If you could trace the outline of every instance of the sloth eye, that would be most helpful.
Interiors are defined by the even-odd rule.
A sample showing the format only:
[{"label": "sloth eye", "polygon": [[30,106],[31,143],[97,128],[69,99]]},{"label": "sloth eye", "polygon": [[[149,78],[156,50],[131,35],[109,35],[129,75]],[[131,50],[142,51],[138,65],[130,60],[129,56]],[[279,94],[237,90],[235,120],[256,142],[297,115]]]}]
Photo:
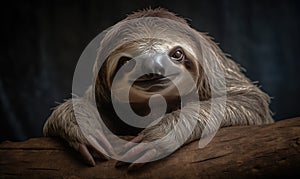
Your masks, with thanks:
[{"label": "sloth eye", "polygon": [[130,72],[135,66],[135,62],[134,60],[130,61],[132,58],[124,56],[122,56],[119,60],[117,67],[117,71],[123,66],[124,66],[124,70],[126,70],[123,72]]},{"label": "sloth eye", "polygon": [[184,54],[182,50],[183,49],[177,49],[172,53],[171,54],[171,58],[177,61],[179,61],[183,60],[184,56]]},{"label": "sloth eye", "polygon": [[132,59],[130,57],[122,56],[119,60],[119,65],[122,66],[130,61]]}]

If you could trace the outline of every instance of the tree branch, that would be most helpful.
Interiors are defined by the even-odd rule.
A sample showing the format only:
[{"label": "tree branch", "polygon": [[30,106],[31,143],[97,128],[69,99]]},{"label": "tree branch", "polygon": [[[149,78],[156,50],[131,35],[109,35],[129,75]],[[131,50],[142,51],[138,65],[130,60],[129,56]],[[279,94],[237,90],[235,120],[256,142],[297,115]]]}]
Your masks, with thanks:
[{"label": "tree branch", "polygon": [[250,177],[291,176],[300,175],[300,117],[296,118],[285,120],[269,125],[255,126],[237,126],[224,128],[220,129],[212,141],[203,149],[198,149],[198,140],[183,147],[170,156],[159,161],[153,162],[146,165],[138,171],[131,172],[127,172],[126,168],[116,169],[114,165],[116,161],[112,160],[105,162],[97,161],[96,167],[89,167],[82,162],[79,154],[69,147],[62,140],[54,138],[33,138],[23,142],[11,142],[7,141],[0,144],[0,178],[5,177],[65,177],[67,178],[72,177],[89,178],[93,177],[108,178],[122,178],[126,177],[133,178],[139,177],[146,178],[168,177],[172,178],[177,177],[191,178],[208,177]]}]

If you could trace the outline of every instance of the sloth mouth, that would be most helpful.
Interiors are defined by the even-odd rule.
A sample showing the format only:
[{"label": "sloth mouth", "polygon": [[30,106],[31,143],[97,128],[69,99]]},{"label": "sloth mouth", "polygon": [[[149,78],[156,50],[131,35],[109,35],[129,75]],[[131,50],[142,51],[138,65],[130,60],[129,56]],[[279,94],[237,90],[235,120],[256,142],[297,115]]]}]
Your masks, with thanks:
[{"label": "sloth mouth", "polygon": [[157,74],[149,73],[151,74],[147,74],[140,77],[134,81],[134,83],[139,84],[162,84],[170,82],[174,77],[178,75],[177,73],[171,74],[167,76]]},{"label": "sloth mouth", "polygon": [[170,82],[170,80],[168,78],[164,77],[160,78],[146,79],[138,79],[135,81],[134,81],[133,85],[143,86],[156,85],[162,85]]},{"label": "sloth mouth", "polygon": [[151,91],[151,92],[163,90],[164,89],[171,85],[172,84],[170,84],[175,76],[179,74],[173,74],[166,76],[155,74],[148,74],[140,77],[134,81],[133,86],[137,88],[141,89],[145,91]]}]

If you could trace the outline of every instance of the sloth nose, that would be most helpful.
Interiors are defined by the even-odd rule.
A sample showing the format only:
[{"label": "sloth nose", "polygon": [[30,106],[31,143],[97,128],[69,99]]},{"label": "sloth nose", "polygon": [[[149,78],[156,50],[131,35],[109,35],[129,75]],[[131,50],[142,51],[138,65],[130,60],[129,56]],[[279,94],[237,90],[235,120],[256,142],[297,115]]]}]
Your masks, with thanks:
[{"label": "sloth nose", "polygon": [[142,70],[147,74],[145,75],[149,78],[158,78],[159,76],[163,76],[165,73],[165,67],[163,63],[163,57],[161,56],[155,56],[154,58],[146,59],[143,61]]}]

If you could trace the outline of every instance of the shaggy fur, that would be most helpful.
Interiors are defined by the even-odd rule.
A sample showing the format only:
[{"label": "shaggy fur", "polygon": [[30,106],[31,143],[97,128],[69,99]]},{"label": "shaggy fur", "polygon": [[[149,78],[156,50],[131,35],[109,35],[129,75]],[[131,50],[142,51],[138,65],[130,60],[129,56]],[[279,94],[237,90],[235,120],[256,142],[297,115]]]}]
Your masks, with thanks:
[{"label": "shaggy fur", "polygon": [[[181,108],[175,108],[167,113],[159,123],[142,131],[145,141],[152,141],[161,138],[174,128],[179,120],[184,120],[185,126],[191,126],[190,121],[197,120],[197,124],[192,134],[185,143],[187,143],[200,138],[205,125],[210,125],[209,130],[214,131],[217,127],[212,124],[220,122],[222,127],[236,125],[255,125],[272,123],[273,121],[269,107],[270,98],[248,79],[242,72],[240,67],[233,61],[224,55],[220,48],[206,34],[198,32],[188,26],[187,22],[183,19],[170,12],[163,9],[151,9],[137,12],[130,15],[119,23],[125,23],[130,20],[145,17],[153,17],[166,18],[180,23],[192,33],[196,32],[198,36],[192,43],[188,43],[187,35],[182,37],[182,42],[187,42],[182,46],[189,47],[194,51],[199,52],[204,58],[198,58],[194,53],[191,58],[194,69],[190,71],[196,81],[201,104],[192,101]],[[65,139],[72,146],[76,149],[78,149],[79,144],[87,144],[87,141],[79,128],[75,118],[73,108],[78,108],[79,112],[76,119],[84,123],[93,130],[93,121],[100,120],[98,115],[92,115],[99,111],[105,122],[112,131],[117,134],[128,135],[137,134],[140,130],[131,127],[123,123],[117,117],[112,107],[110,95],[111,84],[116,68],[118,58],[116,54],[131,48],[136,48],[144,43],[138,40],[133,43],[126,43],[122,44],[110,54],[105,62],[99,70],[98,64],[100,59],[99,55],[95,63],[94,74],[94,80],[95,86],[88,89],[84,97],[68,100],[57,107],[50,116],[45,124],[43,132],[45,136],[59,136]],[[210,84],[208,78],[203,69],[207,69],[212,61],[221,66],[225,76],[226,90],[227,99],[223,122],[218,118],[218,114],[211,116],[210,112],[212,107],[211,92],[217,92],[218,89]],[[98,53],[101,54],[106,52],[105,45],[114,36],[113,32],[108,32],[101,45]],[[190,128],[176,128],[175,141],[182,142],[180,136]],[[145,27],[138,30],[137,35],[147,33],[152,34],[151,28],[147,26],[147,22],[143,22]],[[166,150],[173,147],[172,140],[166,148]],[[218,72],[211,69],[210,73],[218,76]],[[91,103],[93,98],[96,98],[96,106]],[[183,118],[179,118],[179,113],[183,114]],[[122,28],[117,32],[122,34]],[[146,43],[153,43],[151,40]],[[146,32],[149,28],[151,32]],[[198,45],[202,49],[197,49]],[[216,108],[218,104],[214,103]]]}]

